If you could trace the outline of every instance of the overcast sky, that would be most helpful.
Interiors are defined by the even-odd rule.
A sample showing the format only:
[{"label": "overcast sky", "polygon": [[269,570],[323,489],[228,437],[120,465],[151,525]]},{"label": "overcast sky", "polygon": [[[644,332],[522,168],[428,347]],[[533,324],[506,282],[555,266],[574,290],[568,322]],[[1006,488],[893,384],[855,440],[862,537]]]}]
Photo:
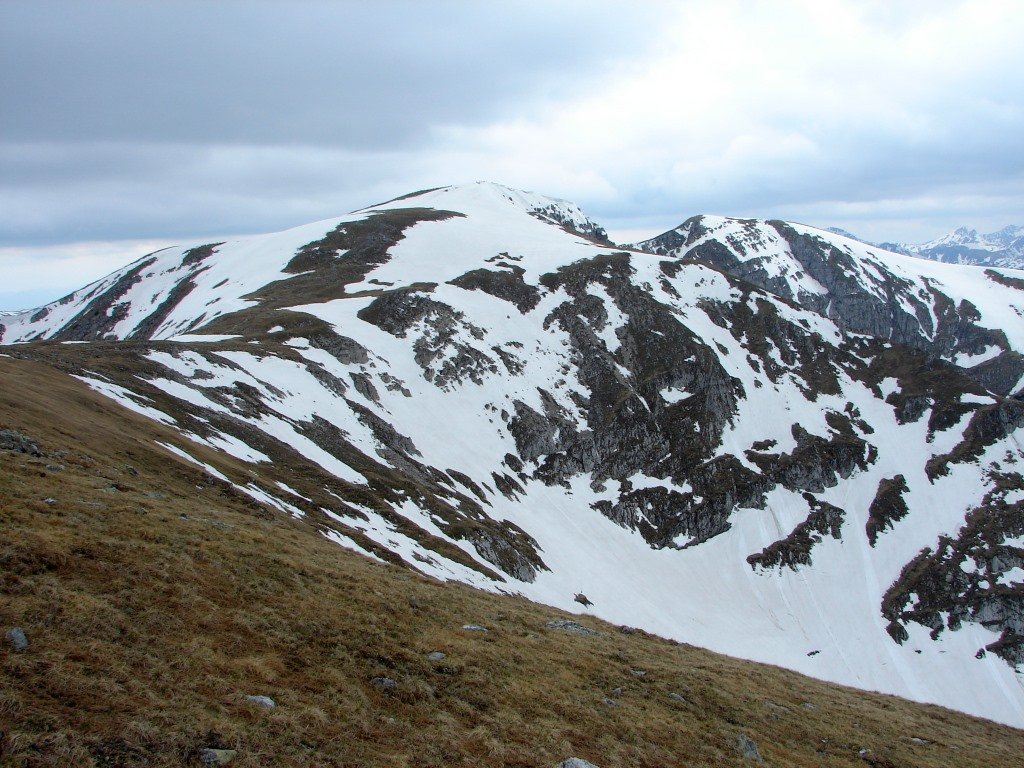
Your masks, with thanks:
[{"label": "overcast sky", "polygon": [[622,241],[663,232],[696,213],[785,218],[822,226],[841,226],[867,239],[921,242],[962,224],[988,231],[1024,221],[1024,6],[1020,0],[712,0],[618,3],[577,0],[306,2],[1,0],[0,25],[0,310],[39,306],[163,244],[275,230],[335,215],[420,188],[485,179],[574,200]]}]

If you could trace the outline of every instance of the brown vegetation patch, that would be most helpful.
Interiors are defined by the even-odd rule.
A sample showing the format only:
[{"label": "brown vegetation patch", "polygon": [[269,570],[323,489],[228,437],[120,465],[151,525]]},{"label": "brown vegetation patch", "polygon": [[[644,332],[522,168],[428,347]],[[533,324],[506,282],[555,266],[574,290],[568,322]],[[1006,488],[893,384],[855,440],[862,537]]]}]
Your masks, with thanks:
[{"label": "brown vegetation patch", "polygon": [[[198,766],[198,747],[234,748],[237,766],[551,766],[573,754],[603,766],[744,765],[736,744],[741,733],[752,739],[768,765],[864,766],[862,753],[898,766],[1014,766],[1024,750],[1024,732],[950,711],[821,683],[777,668],[743,662],[576,616],[600,635],[544,631],[545,622],[566,615],[524,600],[431,581],[403,568],[370,561],[330,543],[311,525],[226,492],[200,469],[170,456],[153,442],[181,440],[174,431],[134,415],[43,364],[0,358],[0,428],[14,429],[38,442],[43,458],[13,451],[0,453],[0,502],[4,534],[0,549],[0,628],[23,627],[30,644],[23,652],[0,648],[0,761],[6,766]],[[225,472],[247,472],[251,467],[200,446],[189,446],[193,455]],[[264,710],[244,698],[255,694],[271,696],[278,706]],[[463,631],[468,622],[483,625],[487,633]],[[441,662],[427,658],[435,650],[447,654]],[[395,686],[374,684],[375,677],[392,679]]]}]

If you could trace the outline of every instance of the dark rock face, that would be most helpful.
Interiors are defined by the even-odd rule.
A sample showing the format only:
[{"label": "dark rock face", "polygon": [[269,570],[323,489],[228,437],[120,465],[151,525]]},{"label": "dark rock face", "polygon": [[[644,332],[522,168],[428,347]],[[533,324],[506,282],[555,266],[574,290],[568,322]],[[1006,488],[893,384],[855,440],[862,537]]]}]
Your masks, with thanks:
[{"label": "dark rock face", "polygon": [[522,313],[530,312],[540,302],[540,292],[537,287],[527,284],[523,279],[524,269],[517,265],[499,262],[499,266],[507,267],[507,270],[478,269],[466,273],[450,281],[452,285],[469,290],[478,290],[511,303]]},{"label": "dark rock face", "polygon": [[[737,220],[742,236],[703,239],[709,232],[701,217],[693,217],[677,228],[640,245],[645,251],[704,263],[833,320],[839,327],[912,347],[941,358],[952,359],[956,354],[977,355],[992,345],[1004,351],[997,358],[967,369],[974,380],[998,395],[1008,395],[1024,373],[1024,361],[1019,353],[1013,351],[1003,331],[980,326],[978,309],[966,300],[957,304],[930,284],[927,290],[891,272],[879,275],[874,270],[862,269],[854,257],[823,238],[797,232],[790,224],[780,221]],[[746,258],[759,243],[778,234],[804,271],[793,276],[766,269],[758,258]],[[825,293],[805,291],[791,278],[809,276],[825,289]],[[1012,279],[990,270],[991,279],[1018,288]]]},{"label": "dark rock face", "polygon": [[[388,250],[403,239],[405,230],[417,223],[424,221],[441,221],[461,215],[457,213],[426,208],[407,208],[375,213],[360,221],[344,222],[321,239],[303,246],[288,264],[285,271],[293,273],[315,272],[323,278],[325,273],[337,273],[336,277],[349,277],[355,273],[361,278],[373,267],[383,264],[389,259]],[[343,279],[335,283],[342,285],[355,281],[351,279]]]},{"label": "dark rock face", "polygon": [[[136,338],[147,339],[153,336],[178,304],[195,289],[196,285],[194,278],[206,268],[198,268],[187,277],[178,282],[153,313],[149,315],[128,334],[126,338]],[[190,255],[199,249],[193,249],[187,253],[182,263],[197,264],[212,253],[213,246],[205,246],[209,251],[206,255],[192,261],[187,261]]]},{"label": "dark rock face", "polygon": [[473,545],[477,552],[487,561],[518,580],[531,583],[536,579],[538,568],[536,554],[532,560],[524,553],[531,549],[535,550],[536,545],[528,535],[520,529],[507,524],[504,528],[498,527],[473,529],[465,536]]},{"label": "dark rock face", "polygon": [[418,337],[414,343],[415,360],[423,369],[425,378],[445,390],[466,380],[481,384],[485,375],[498,372],[497,361],[473,345],[470,339],[481,340],[484,336],[483,330],[466,321],[465,316],[446,304],[434,300],[419,290],[396,290],[384,294],[358,313],[359,317],[402,339],[413,330]]},{"label": "dark rock face", "polygon": [[142,273],[156,262],[154,258],[144,260],[121,276],[112,286],[91,300],[87,306],[68,323],[51,337],[58,341],[103,339],[127,315],[129,305],[118,302],[134,285],[142,281]]},{"label": "dark rock face", "polygon": [[795,528],[788,536],[764,549],[760,553],[748,556],[747,561],[754,568],[788,567],[795,571],[799,565],[808,566],[812,564],[811,553],[812,548],[821,541],[823,535],[830,535],[837,540],[841,538],[841,529],[845,514],[841,508],[818,500],[810,493],[805,493],[804,497],[811,508],[807,518]]},{"label": "dark rock face", "polygon": [[1010,394],[1015,392],[1016,385],[1024,376],[1024,356],[1015,351],[1005,351],[994,358],[969,368],[969,374],[992,392],[1003,394]]},{"label": "dark rock face", "polygon": [[984,449],[1001,439],[1007,437],[1014,431],[1024,425],[1024,402],[1012,399],[1008,399],[990,406],[984,406],[974,411],[968,424],[964,431],[962,440],[950,453],[933,457],[926,466],[929,477],[933,479],[947,473],[950,464],[969,461],[978,457]]},{"label": "dark rock face", "polygon": [[909,490],[906,484],[905,477],[901,474],[889,479],[883,479],[880,483],[874,499],[870,505],[866,531],[870,544],[874,546],[880,533],[892,528],[894,523],[905,517],[910,512],[902,495]]},{"label": "dark rock face", "polygon": [[982,505],[968,515],[965,524],[955,537],[941,537],[934,549],[926,548],[906,566],[886,594],[882,606],[883,615],[890,620],[888,631],[898,643],[909,637],[904,626],[909,620],[930,627],[933,639],[945,629],[957,630],[963,621],[974,621],[1000,632],[1000,639],[985,647],[1013,664],[1024,664],[1024,585],[1010,580],[1007,575],[1013,568],[1024,568],[1024,548],[1007,541],[1024,535],[1024,501],[1008,501],[1024,490],[1024,480],[1019,472],[995,475],[995,489],[987,494]]},{"label": "dark rock face", "polygon": [[[789,244],[791,251],[811,276],[827,289],[828,294],[814,298],[808,296],[792,297],[811,304],[816,311],[829,317],[845,328],[921,349],[939,357],[946,357],[958,352],[976,354],[991,344],[1008,350],[1009,346],[1004,333],[976,325],[980,317],[975,307],[965,300],[956,306],[949,298],[933,289],[923,296],[913,284],[890,275],[879,277],[858,270],[855,260],[848,254],[818,238],[800,234],[786,223],[769,222]],[[868,290],[870,288],[881,294],[881,298]],[[938,322],[932,320],[933,309]]]},{"label": "dark rock face", "polygon": [[[572,476],[589,472],[595,485],[616,481],[620,488],[618,500],[595,502],[595,508],[618,524],[639,530],[653,546],[668,546],[681,536],[696,544],[729,529],[729,518],[737,506],[763,507],[765,494],[778,484],[793,490],[821,492],[871,461],[868,443],[855,432],[849,417],[835,413],[837,429],[828,440],[793,427],[798,446],[788,455],[764,454],[754,459],[761,472],[752,471],[730,456],[712,458],[745,393],[741,383],[726,373],[718,351],[696,336],[665,306],[633,282],[629,254],[622,253],[584,260],[541,278],[541,286],[550,291],[563,290],[570,298],[550,311],[544,325],[557,325],[569,338],[573,365],[589,394],[577,404],[586,416],[583,424],[565,410],[551,393],[539,389],[542,412],[516,400],[507,421],[521,461],[538,464],[532,475],[550,484],[564,483]],[[821,340],[805,329],[786,322],[771,303],[749,297],[750,301],[702,305],[711,320],[750,342],[750,355],[763,363],[768,376],[783,374],[767,347],[777,350],[786,371],[796,370],[808,392],[838,391],[836,362],[819,355]],[[616,330],[617,349],[603,341],[610,318],[605,303],[590,290],[597,286],[606,293],[626,322]],[[688,483],[693,490],[683,493],[659,487],[634,489],[628,478],[638,474]],[[689,393],[684,400],[668,404],[659,393],[669,387]],[[666,275],[674,275],[679,265],[665,264]]]},{"label": "dark rock face", "polygon": [[[664,306],[630,281],[629,255],[623,253],[580,262],[540,280],[549,291],[564,290],[572,299],[555,308],[545,320],[545,325],[556,324],[568,335],[579,380],[590,392],[585,405],[587,431],[576,431],[567,424],[559,424],[562,443],[559,452],[549,457],[540,470],[552,478],[582,471],[593,472],[595,482],[624,479],[665,459],[669,462],[661,476],[681,475],[707,456],[711,446],[716,445],[742,394],[742,386],[724,371],[716,353],[690,331]],[[592,284],[603,288],[628,322],[617,331],[619,349],[610,351],[598,335],[609,322],[602,301],[587,291]],[[668,405],[659,393],[669,386],[692,393],[685,401]]]},{"label": "dark rock face", "polygon": [[362,345],[350,338],[342,336],[330,331],[325,330],[311,336],[309,340],[311,345],[327,352],[344,365],[359,364],[366,364],[370,358],[368,352]]},{"label": "dark rock face", "polygon": [[798,425],[794,424],[791,431],[798,444],[791,453],[780,455],[766,462],[764,455],[751,454],[750,458],[761,466],[763,473],[790,490],[797,491],[804,490],[819,493],[827,487],[835,486],[840,478],[848,478],[857,469],[867,469],[869,453],[866,441],[850,433],[835,433],[828,439],[810,434]]},{"label": "dark rock face", "polygon": [[568,232],[578,234],[596,243],[604,245],[612,245],[604,228],[589,219],[582,223],[575,221],[560,210],[556,203],[543,207],[534,209],[531,213],[538,218],[560,226]]},{"label": "dark rock face", "polygon": [[16,451],[22,453],[35,457],[42,457],[43,455],[36,441],[14,430],[8,429],[0,429],[0,450]]}]

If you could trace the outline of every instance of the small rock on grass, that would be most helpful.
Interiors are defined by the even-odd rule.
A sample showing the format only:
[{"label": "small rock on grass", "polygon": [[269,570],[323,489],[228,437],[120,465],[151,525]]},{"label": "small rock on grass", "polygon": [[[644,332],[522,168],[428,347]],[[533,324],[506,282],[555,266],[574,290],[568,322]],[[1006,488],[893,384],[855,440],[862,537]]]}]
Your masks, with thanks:
[{"label": "small rock on grass", "polygon": [[200,761],[203,765],[210,766],[226,765],[237,757],[237,750],[228,749],[201,748],[198,753]]},{"label": "small rock on grass", "polygon": [[595,764],[580,758],[575,757],[571,757],[558,764],[557,768],[599,768]]},{"label": "small rock on grass", "polygon": [[27,454],[34,457],[40,457],[43,455],[35,441],[20,433],[14,430],[8,429],[0,429],[0,449],[15,451]]},{"label": "small rock on grass", "polygon": [[481,625],[475,624],[466,624],[461,628],[466,631],[479,632],[488,632],[489,630]]},{"label": "small rock on grass", "polygon": [[276,702],[271,697],[263,695],[247,695],[246,698],[249,702],[257,706],[267,709],[272,709],[276,707]]},{"label": "small rock on grass", "polygon": [[577,634],[588,635],[599,635],[597,631],[586,627],[574,621],[565,619],[554,619],[545,623],[545,628],[550,629],[556,629]]},{"label": "small rock on grass", "polygon": [[447,657],[443,652],[435,651],[428,654],[427,658],[431,661],[440,661],[445,659]]},{"label": "small rock on grass", "polygon": [[28,640],[22,628],[18,627],[14,627],[6,632],[5,637],[7,641],[15,651],[23,651],[27,649],[28,645]]},{"label": "small rock on grass", "polygon": [[742,755],[745,759],[752,760],[758,763],[764,763],[757,746],[755,742],[745,734],[740,734],[737,740],[737,746]]}]

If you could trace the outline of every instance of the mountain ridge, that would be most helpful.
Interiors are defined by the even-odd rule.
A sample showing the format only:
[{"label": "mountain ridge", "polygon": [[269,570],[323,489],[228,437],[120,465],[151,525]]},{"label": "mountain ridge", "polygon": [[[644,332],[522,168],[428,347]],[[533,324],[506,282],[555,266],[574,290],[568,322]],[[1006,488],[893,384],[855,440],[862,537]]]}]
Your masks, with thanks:
[{"label": "mountain ridge", "polygon": [[574,206],[491,184],[431,190],[274,235],[166,250],[150,255],[46,308],[4,322],[4,352],[52,364],[139,413],[175,427],[186,440],[227,452],[253,469],[227,477],[234,490],[272,508],[307,520],[338,545],[431,574],[577,611],[582,591],[602,618],[840,682],[952,706],[1016,725],[1024,724],[1024,696],[1015,670],[1024,644],[1019,614],[1024,502],[1015,483],[1024,415],[1015,368],[1021,333],[1012,320],[1024,288],[1008,270],[983,270],[967,281],[860,258],[853,246],[791,224],[733,220],[694,222],[659,254],[626,250],[601,241],[597,226]]},{"label": "mountain ridge", "polygon": [[[927,261],[879,249],[841,235],[799,224],[695,215],[675,229],[637,245],[642,250],[701,261],[749,281],[770,292],[808,307],[837,321],[844,329],[892,340],[916,347],[968,369],[983,386],[1006,396],[1024,387],[1024,327],[1017,282],[1024,277],[1012,271],[976,270],[970,267],[930,267]],[[992,310],[1008,304],[1013,311],[993,316]]]}]

